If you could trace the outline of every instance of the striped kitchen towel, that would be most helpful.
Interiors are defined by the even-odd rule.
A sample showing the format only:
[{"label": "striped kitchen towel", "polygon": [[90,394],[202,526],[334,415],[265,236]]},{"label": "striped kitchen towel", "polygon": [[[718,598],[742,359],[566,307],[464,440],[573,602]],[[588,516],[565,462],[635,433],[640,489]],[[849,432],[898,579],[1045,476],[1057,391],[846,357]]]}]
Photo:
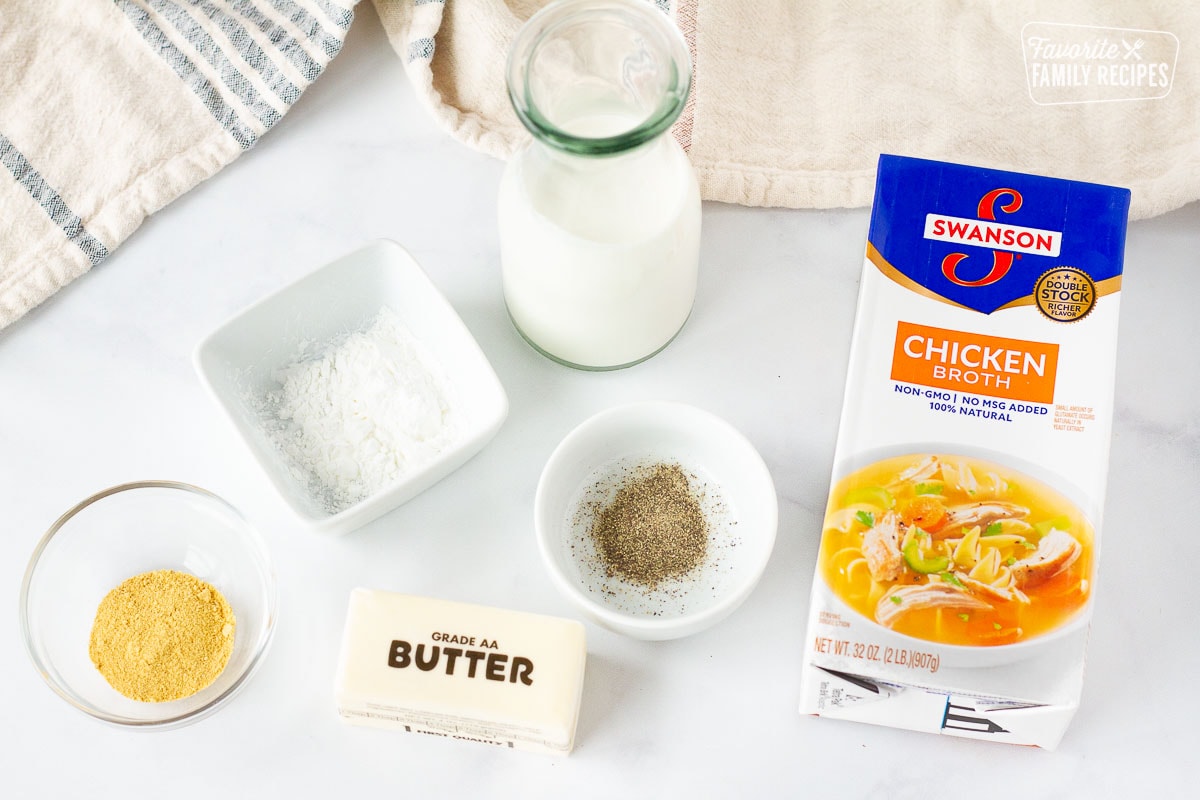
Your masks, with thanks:
[{"label": "striped kitchen towel", "polygon": [[272,127],[339,52],[352,20],[355,0],[1,0],[0,5],[0,259],[0,328],[8,325],[105,258],[151,214],[234,160]]},{"label": "striped kitchen towel", "polygon": [[[821,208],[870,205],[879,153],[887,152],[1122,186],[1132,189],[1131,219],[1158,215],[1200,198],[1200,3],[1121,0],[1018,0],[984,3],[926,3],[909,0],[652,0],[673,17],[688,43],[693,62],[692,95],[673,131],[695,166],[703,198],[746,205]],[[528,139],[507,99],[503,66],[513,34],[546,0],[375,0],[376,9],[409,79],[428,110],[452,136],[479,150],[504,159]]]}]

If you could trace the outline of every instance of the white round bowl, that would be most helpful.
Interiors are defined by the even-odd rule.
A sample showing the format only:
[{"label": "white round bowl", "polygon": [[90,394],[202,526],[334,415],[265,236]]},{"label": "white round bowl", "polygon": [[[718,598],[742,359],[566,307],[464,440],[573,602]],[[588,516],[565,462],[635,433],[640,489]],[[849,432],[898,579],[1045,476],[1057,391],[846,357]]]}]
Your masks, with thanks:
[{"label": "white round bowl", "polygon": [[[753,445],[732,426],[708,412],[680,403],[648,402],[612,408],[591,417],[567,435],[550,457],[539,480],[535,501],[535,529],[544,563],[556,587],[591,619],[612,630],[638,639],[665,640],[694,634],[725,618],[747,598],[764,570],[774,545],[778,516],[777,498],[769,471]],[[652,589],[607,573],[595,549],[589,529],[596,504],[609,500],[630,468],[661,462],[680,464],[697,492],[710,527],[706,561],[682,577],[665,580]]]},{"label": "white round bowl", "polygon": [[[231,505],[205,489],[170,481],[148,481],[112,487],[82,501],[57,519],[36,547],[25,574],[20,601],[20,619],[26,647],[37,670],[52,689],[73,707],[103,722],[128,728],[173,729],[196,721],[224,706],[246,684],[263,660],[271,640],[276,614],[276,582],[264,544],[255,531]],[[224,670],[211,685],[188,697],[161,703],[140,702],[122,696],[106,682],[89,657],[89,637],[100,602],[111,589],[132,576],[164,568],[188,573],[214,586],[230,603],[236,618],[233,651]]]}]

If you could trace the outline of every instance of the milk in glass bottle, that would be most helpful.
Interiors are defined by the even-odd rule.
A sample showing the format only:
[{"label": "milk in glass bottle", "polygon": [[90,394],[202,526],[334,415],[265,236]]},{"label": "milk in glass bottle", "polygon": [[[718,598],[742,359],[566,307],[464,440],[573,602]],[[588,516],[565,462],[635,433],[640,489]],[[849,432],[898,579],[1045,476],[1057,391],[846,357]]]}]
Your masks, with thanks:
[{"label": "milk in glass bottle", "polygon": [[645,0],[560,0],[531,17],[514,40],[507,65],[507,87],[513,106],[533,140],[508,163],[499,191],[499,233],[504,296],[514,325],[538,351],[568,366],[597,371],[633,365],[657,353],[675,337],[690,314],[696,291],[700,229],[700,198],[692,166],[668,129],[682,112],[690,86],[691,64],[685,41],[667,16]]}]

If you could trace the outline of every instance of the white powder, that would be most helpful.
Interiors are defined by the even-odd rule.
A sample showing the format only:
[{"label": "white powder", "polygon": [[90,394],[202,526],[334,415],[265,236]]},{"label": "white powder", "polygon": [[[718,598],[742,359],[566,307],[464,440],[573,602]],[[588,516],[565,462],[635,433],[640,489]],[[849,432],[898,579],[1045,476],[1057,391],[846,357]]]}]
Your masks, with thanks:
[{"label": "white powder", "polygon": [[296,479],[305,485],[323,509],[332,515],[381,490],[395,480],[431,461],[456,437],[455,416],[450,401],[450,388],[440,366],[391,309],[384,306],[368,327],[324,348],[314,357],[304,358],[303,350],[296,361],[271,375],[280,387],[265,396],[269,432]]}]

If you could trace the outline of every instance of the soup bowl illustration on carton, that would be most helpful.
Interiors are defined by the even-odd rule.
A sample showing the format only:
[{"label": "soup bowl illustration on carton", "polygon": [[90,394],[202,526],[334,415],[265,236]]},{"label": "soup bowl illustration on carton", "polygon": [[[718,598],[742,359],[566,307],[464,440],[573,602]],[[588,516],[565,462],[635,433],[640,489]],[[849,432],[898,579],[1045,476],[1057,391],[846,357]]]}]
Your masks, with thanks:
[{"label": "soup bowl illustration on carton", "polygon": [[920,452],[877,460],[843,477],[832,490],[824,522],[818,571],[840,603],[901,640],[936,644],[947,665],[978,666],[1002,664],[1028,658],[1083,626],[1087,618],[1095,559],[1093,526],[1079,508],[1063,495],[1028,474],[988,460],[955,454]]}]

